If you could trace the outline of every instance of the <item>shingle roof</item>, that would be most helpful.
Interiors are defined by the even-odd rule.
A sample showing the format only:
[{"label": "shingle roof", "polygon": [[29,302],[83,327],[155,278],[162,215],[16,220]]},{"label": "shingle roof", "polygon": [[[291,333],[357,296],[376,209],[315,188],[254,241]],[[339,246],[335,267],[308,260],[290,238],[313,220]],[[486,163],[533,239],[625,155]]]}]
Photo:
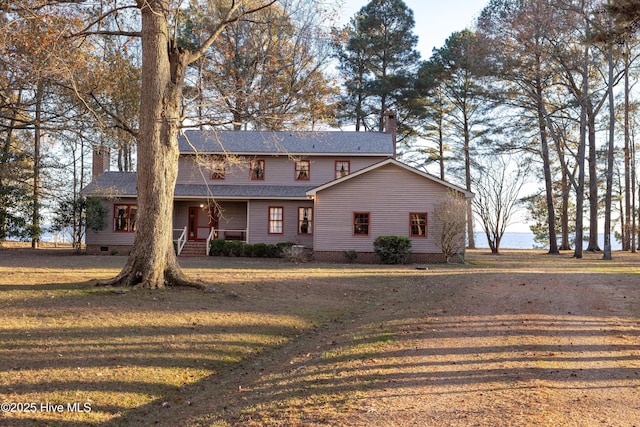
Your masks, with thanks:
[{"label": "shingle roof", "polygon": [[188,153],[219,154],[223,153],[242,154],[291,154],[296,155],[305,154],[309,155],[318,154],[384,155],[389,156],[394,154],[393,138],[392,134],[379,132],[328,131],[322,132],[285,132],[241,131],[187,130],[179,138],[180,153]]},{"label": "shingle roof", "polygon": [[[177,184],[174,193],[175,198],[204,198],[208,197],[231,198],[282,198],[305,199],[306,193],[313,186],[285,186],[263,185],[217,185],[191,184]],[[84,188],[82,193],[89,196],[118,197],[136,196],[136,174],[132,172],[105,172]]]},{"label": "shingle roof", "polygon": [[176,184],[175,197],[178,198],[193,197],[202,198],[210,196],[214,197],[223,198],[285,198],[306,199],[306,192],[313,187],[309,186],[284,186],[262,185],[206,185]]},{"label": "shingle roof", "polygon": [[90,196],[115,197],[136,196],[136,172],[123,172],[107,171],[97,177],[82,190],[82,194]]}]

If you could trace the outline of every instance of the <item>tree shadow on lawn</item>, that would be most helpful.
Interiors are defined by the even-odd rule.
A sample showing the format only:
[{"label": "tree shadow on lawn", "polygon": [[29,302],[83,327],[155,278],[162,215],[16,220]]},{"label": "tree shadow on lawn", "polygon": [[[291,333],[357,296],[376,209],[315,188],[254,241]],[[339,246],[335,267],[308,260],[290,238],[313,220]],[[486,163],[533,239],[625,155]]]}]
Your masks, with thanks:
[{"label": "tree shadow on lawn", "polygon": [[[581,306],[562,290],[543,292],[549,283],[575,280],[575,275],[524,274],[512,277],[510,286],[491,287],[498,275],[432,271],[428,274],[403,274],[399,280],[382,277],[373,270],[356,283],[342,277],[323,277],[281,283],[277,281],[222,284],[213,295],[194,290],[132,291],[120,296],[107,288],[92,288],[88,283],[37,285],[39,292],[52,290],[53,299],[45,295],[22,299],[18,295],[3,305],[2,316],[23,321],[0,328],[0,382],[3,401],[50,401],[58,403],[92,400],[92,414],[39,414],[3,420],[2,425],[208,425],[217,421],[240,425],[250,422],[278,423],[287,420],[295,424],[360,413],[368,397],[420,394],[442,395],[472,391],[530,388],[533,381],[547,380],[559,387],[586,388],[638,386],[638,323],[636,319],[608,316],[608,307]],[[616,289],[587,286],[574,290],[593,293],[593,302],[605,296],[618,305],[611,293],[624,292],[632,305],[639,294],[624,282]],[[528,303],[542,297],[557,300],[552,308]],[[24,288],[19,285],[11,291],[20,295]],[[598,280],[606,281],[611,276],[601,275]]]},{"label": "tree shadow on lawn", "polygon": [[[52,283],[41,285],[0,285],[4,297],[0,304],[0,394],[3,402],[25,402],[63,404],[90,401],[92,408],[90,413],[35,413],[12,414],[0,423],[4,426],[121,424],[116,418],[130,411],[140,414],[146,406],[156,407],[165,402],[187,401],[188,397],[182,398],[183,392],[218,379],[222,373],[235,369],[245,360],[255,359],[262,354],[314,331],[322,324],[351,314],[358,304],[370,297],[353,285],[325,284],[328,279],[281,284],[274,280],[258,283],[220,284],[217,291],[209,293],[191,289],[171,289],[160,291],[137,289],[116,293],[119,289],[95,287],[92,282]],[[344,298],[335,298],[338,289]]]},{"label": "tree shadow on lawn", "polygon": [[[467,275],[445,277],[449,283],[435,286],[429,283],[445,280],[444,276],[420,278],[387,298],[360,320],[321,332],[305,345],[294,346],[276,366],[258,362],[245,368],[245,376],[238,376],[232,387],[222,388],[204,387],[203,392],[209,398],[198,401],[198,408],[148,409],[147,415],[160,425],[171,425],[171,420],[182,419],[185,425],[257,425],[354,424],[374,405],[388,399],[417,397],[442,403],[448,396],[517,391],[529,395],[543,388],[580,397],[586,392],[596,395],[610,389],[617,398],[637,411],[637,391],[640,386],[639,344],[640,322],[633,308],[640,296],[633,279],[613,280],[620,286],[610,285],[611,275],[600,274],[574,288],[575,292],[588,292],[589,298],[580,298],[570,292],[573,285],[546,289],[549,283],[576,282],[573,274],[547,276],[534,273],[518,275],[513,283],[491,292],[485,292],[496,278],[490,273],[483,279],[485,291],[478,293]],[[536,297],[554,300],[549,304],[530,304]],[[453,306],[462,297],[474,298],[476,302]],[[387,403],[385,415],[403,409]],[[629,303],[626,308],[618,308],[623,298]],[[609,298],[608,305],[599,305],[603,298]],[[488,405],[494,405],[490,398],[481,398]],[[593,404],[590,410],[597,412],[600,406]],[[431,406],[431,410],[449,410]],[[606,407],[608,398],[601,401]],[[385,418],[392,425],[393,418]]]}]

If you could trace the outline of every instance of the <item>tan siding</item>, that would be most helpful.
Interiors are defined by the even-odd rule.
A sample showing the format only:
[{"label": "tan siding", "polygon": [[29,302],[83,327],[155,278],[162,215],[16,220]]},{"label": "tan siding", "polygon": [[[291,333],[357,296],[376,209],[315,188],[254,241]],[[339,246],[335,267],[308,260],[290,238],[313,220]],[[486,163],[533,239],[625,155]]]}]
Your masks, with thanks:
[{"label": "tan siding", "polygon": [[[373,242],[379,235],[394,235],[409,236],[409,212],[428,212],[428,238],[412,238],[413,252],[430,253],[440,252],[431,233],[431,223],[433,209],[446,192],[446,187],[393,165],[388,165],[319,192],[316,199],[316,229],[314,249],[318,251],[352,250],[366,252],[373,251]],[[352,220],[353,212],[370,212],[370,232],[368,237],[352,236]]]},{"label": "tan siding", "polygon": [[107,225],[105,229],[99,231],[87,230],[85,240],[87,245],[107,246],[114,245],[118,245],[125,246],[134,244],[133,243],[135,233],[129,232],[114,232],[114,204],[136,204],[136,199],[122,199],[115,202],[111,201],[102,201],[107,210]]},{"label": "tan siding", "polygon": [[[302,235],[298,234],[298,207],[313,207],[312,201],[282,201],[276,200],[268,201],[260,200],[258,201],[251,201],[249,210],[250,226],[249,243],[269,243],[274,244],[280,242],[291,242],[309,247],[313,246],[313,235]],[[268,228],[269,221],[268,218],[269,207],[283,207],[284,218],[282,234],[268,234]]]},{"label": "tan siding", "polygon": [[247,228],[247,202],[222,202],[219,204],[220,210],[219,229],[224,230],[236,230],[240,229],[243,230]]},{"label": "tan siding", "polygon": [[295,181],[295,165],[294,160],[285,156],[263,156],[254,158],[265,160],[265,179],[260,181],[250,181],[249,166],[249,157],[240,163],[227,166],[224,180],[212,180],[210,171],[196,161],[194,156],[181,156],[179,162],[178,183],[185,184],[240,185],[254,184],[277,185],[292,185],[311,186],[323,184],[335,179],[335,160],[350,160],[351,173],[386,159],[382,157],[317,157],[303,158],[310,161],[310,179],[306,181]]}]

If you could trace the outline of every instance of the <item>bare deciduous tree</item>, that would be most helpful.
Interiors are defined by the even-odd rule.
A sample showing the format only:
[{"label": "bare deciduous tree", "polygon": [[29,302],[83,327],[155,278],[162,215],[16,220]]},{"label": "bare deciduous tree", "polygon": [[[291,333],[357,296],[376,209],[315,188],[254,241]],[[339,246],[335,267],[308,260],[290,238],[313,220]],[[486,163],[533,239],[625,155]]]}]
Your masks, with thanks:
[{"label": "bare deciduous tree", "polygon": [[481,172],[475,181],[475,196],[473,200],[474,209],[482,224],[492,254],[499,254],[501,240],[517,209],[521,191],[526,179],[526,168],[522,168],[512,164],[510,160],[500,156],[497,156],[481,168]]},{"label": "bare deciduous tree", "polygon": [[450,190],[440,203],[434,207],[432,226],[433,228],[432,233],[435,237],[436,243],[440,248],[446,258],[446,262],[449,262],[451,258],[464,251],[466,244],[465,238],[467,225],[467,199],[459,193]]}]

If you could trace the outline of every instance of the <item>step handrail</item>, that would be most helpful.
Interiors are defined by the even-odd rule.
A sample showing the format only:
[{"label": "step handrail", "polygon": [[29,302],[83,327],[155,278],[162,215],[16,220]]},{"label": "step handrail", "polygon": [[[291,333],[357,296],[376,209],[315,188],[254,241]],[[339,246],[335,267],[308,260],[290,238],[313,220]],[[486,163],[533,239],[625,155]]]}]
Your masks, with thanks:
[{"label": "step handrail", "polygon": [[[187,226],[185,226],[180,236],[177,241],[177,255],[180,255],[185,244],[186,244],[187,238]],[[181,229],[176,229],[177,232]]]},{"label": "step handrail", "polygon": [[206,240],[206,246],[205,250],[206,256],[209,256],[210,248],[210,243],[213,238],[213,237],[215,234],[215,228],[212,227],[210,232]]}]

